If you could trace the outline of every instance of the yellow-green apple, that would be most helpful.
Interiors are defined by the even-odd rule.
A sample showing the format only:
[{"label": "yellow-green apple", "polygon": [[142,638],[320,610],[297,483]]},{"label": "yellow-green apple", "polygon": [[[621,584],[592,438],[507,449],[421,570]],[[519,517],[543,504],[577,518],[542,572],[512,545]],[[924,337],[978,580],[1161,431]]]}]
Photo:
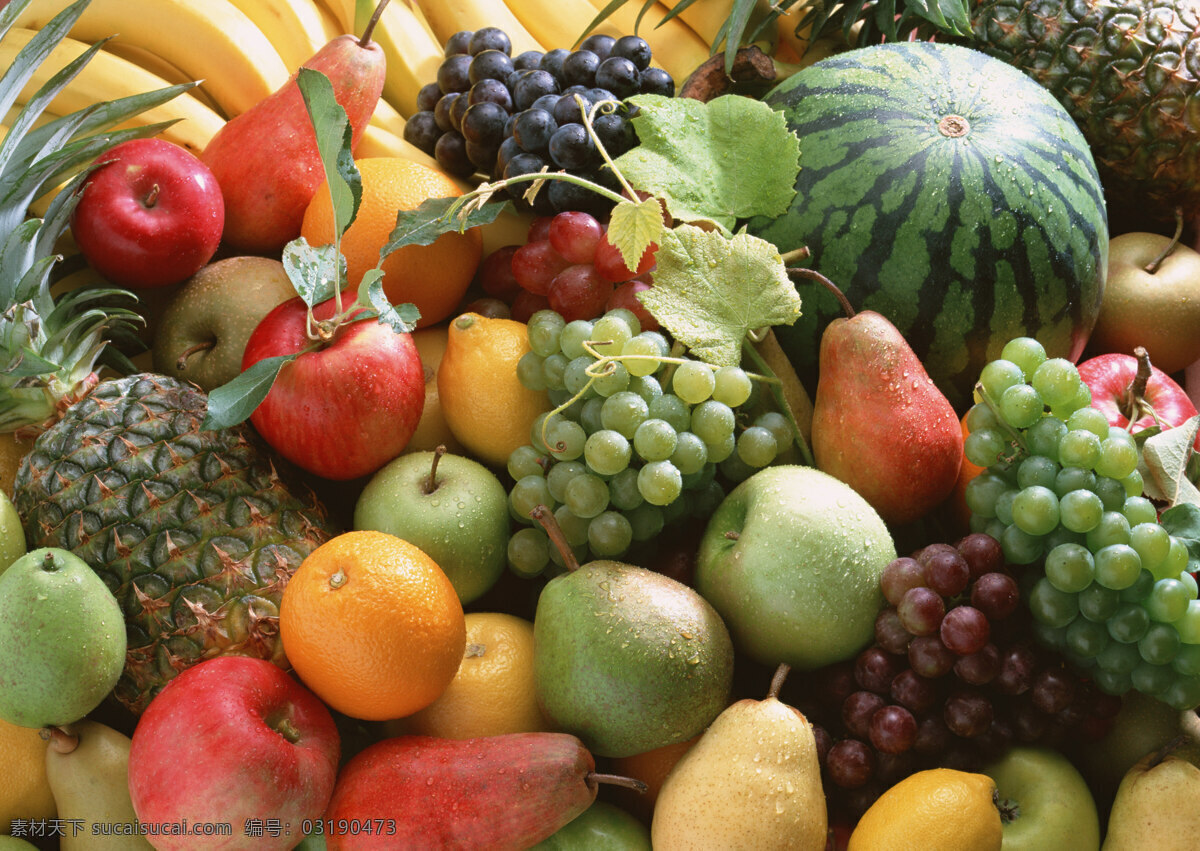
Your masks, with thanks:
[{"label": "yellow-green apple", "polygon": [[1156,365],[1169,374],[1174,374],[1200,358],[1200,334],[1195,333],[1200,324],[1200,252],[1180,242],[1173,245],[1171,237],[1145,232],[1130,232],[1114,236],[1109,243],[1107,276],[1099,314],[1088,343],[1088,354],[1129,353],[1139,344],[1147,349]]},{"label": "yellow-green apple", "polygon": [[405,452],[373,475],[361,492],[354,510],[354,529],[387,532],[414,544],[431,557],[446,574],[464,606],[477,599],[493,587],[506,565],[510,521],[507,492],[495,474],[476,461],[460,455],[445,453],[443,446],[433,451]]},{"label": "yellow-green apple", "polygon": [[[1079,376],[1091,392],[1093,407],[1104,413],[1110,425],[1123,427],[1136,436],[1141,430],[1158,425],[1164,430],[1180,425],[1198,413],[1185,390],[1163,371],[1152,363],[1145,348],[1135,347],[1136,354],[1108,353],[1089,358],[1078,365]],[[1200,436],[1196,445],[1200,449]]]},{"label": "yellow-green apple", "polygon": [[26,553],[26,542],[20,518],[10,499],[4,491],[0,489],[0,574],[18,558]]},{"label": "yellow-green apple", "polygon": [[98,165],[88,178],[71,217],[71,229],[77,245],[89,264],[110,282],[133,288],[148,288],[172,285],[186,280],[211,260],[220,243],[224,224],[224,205],[220,188],[210,169],[187,149],[162,139],[134,139],[114,146],[97,159]]},{"label": "yellow-green apple", "polygon": [[[174,825],[231,825],[230,836],[187,834],[150,836],[158,851],[190,851],[194,849],[291,849],[303,839],[303,825],[320,818],[332,794],[340,756],[340,742],[334,719],[326,706],[287,672],[270,662],[255,657],[220,656],[194,664],[169,682],[141,715],[134,730],[129,758],[129,791],[138,822],[164,830]],[[289,828],[276,836],[253,827],[275,819]]]},{"label": "yellow-green apple", "polygon": [[1073,764],[1061,752],[1047,748],[1021,746],[1014,748],[981,771],[995,781],[999,795],[1003,826],[1003,848],[1007,851],[1037,851],[1054,848],[1096,851],[1100,844],[1100,824],[1096,805],[1087,783]]},{"label": "yellow-green apple", "polygon": [[208,392],[230,381],[239,374],[246,343],[253,329],[275,306],[297,294],[279,259],[255,256],[234,256],[207,264],[177,290],[156,324],[153,349],[153,364],[156,371],[194,383]]}]

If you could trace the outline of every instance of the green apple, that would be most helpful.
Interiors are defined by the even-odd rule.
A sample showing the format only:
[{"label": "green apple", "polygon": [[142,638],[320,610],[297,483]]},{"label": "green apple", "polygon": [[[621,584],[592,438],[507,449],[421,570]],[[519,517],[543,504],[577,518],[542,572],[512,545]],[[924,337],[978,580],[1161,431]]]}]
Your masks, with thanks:
[{"label": "green apple", "polygon": [[1108,269],[1099,315],[1088,342],[1088,351],[1094,354],[1115,353],[1131,354],[1135,345],[1145,347],[1154,365],[1168,374],[1176,373],[1200,358],[1200,292],[1200,253],[1185,244],[1176,244],[1155,267],[1155,262],[1171,244],[1171,237],[1145,232],[1129,232],[1113,237],[1109,242]]},{"label": "green apple", "polygon": [[612,804],[598,799],[582,813],[548,838],[532,847],[529,851],[651,851],[650,833],[644,824],[631,814]]},{"label": "green apple", "polygon": [[695,587],[721,614],[739,650],[760,663],[773,666],[785,662],[799,669],[812,669],[852,657],[873,640],[875,619],[885,603],[879,584],[880,573],[896,556],[895,544],[885,523],[865,499],[840,480],[808,466],[780,465],[762,469],[739,484],[713,513],[703,535],[697,557]]},{"label": "green apple", "polygon": [[155,370],[195,384],[208,391],[227,383],[240,373],[247,339],[262,318],[280,303],[295,296],[296,292],[279,259],[237,255],[208,264],[182,285],[163,312],[155,327],[153,361]]},{"label": "green apple", "polygon": [[431,557],[448,576],[464,606],[481,596],[493,586],[505,568],[510,524],[507,494],[498,477],[480,463],[463,456],[436,450],[404,453],[376,472],[363,488],[355,505],[353,529],[387,532],[414,544]]},{"label": "green apple", "polygon": [[1040,851],[1044,849],[1070,849],[1074,851],[1096,851],[1100,846],[1100,824],[1096,804],[1085,780],[1072,763],[1060,752],[1047,748],[1017,746],[982,771],[996,782],[1002,815],[1004,851]]},{"label": "green apple", "polygon": [[26,553],[26,542],[21,522],[18,514],[7,494],[0,490],[0,573],[7,569],[15,560]]}]

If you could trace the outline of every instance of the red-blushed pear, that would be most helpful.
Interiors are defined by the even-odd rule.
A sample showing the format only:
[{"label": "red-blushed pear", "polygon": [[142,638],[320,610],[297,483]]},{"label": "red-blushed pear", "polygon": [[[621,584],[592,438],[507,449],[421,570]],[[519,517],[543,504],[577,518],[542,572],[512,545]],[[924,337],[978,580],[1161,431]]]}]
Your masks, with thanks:
[{"label": "red-blushed pear", "polygon": [[[822,334],[819,358],[819,378],[813,406],[812,449],[817,468],[847,483],[871,505],[888,525],[901,525],[918,519],[945,500],[955,486],[963,456],[963,435],[958,416],[895,325],[874,310],[856,313],[844,297],[840,298],[847,317],[833,320]],[[832,282],[815,272],[810,274],[841,297]]]},{"label": "red-blushed pear", "polygon": [[1107,277],[1098,318],[1089,338],[1087,352],[1089,356],[1112,352],[1129,353],[1136,346],[1144,346],[1152,355],[1157,366],[1168,374],[1174,374],[1200,358],[1200,252],[1167,236],[1143,232],[1129,232],[1112,237],[1109,244]]},{"label": "red-blushed pear", "polygon": [[[228,851],[232,849],[289,850],[300,840],[301,825],[320,818],[333,792],[340,756],[340,739],[333,717],[325,705],[291,675],[267,660],[242,656],[221,656],[201,661],[179,674],[153,699],[134,727],[128,762],[129,793],[138,821],[154,832],[147,837],[158,851]],[[188,826],[230,824],[228,835],[181,832],[178,827],[186,822]],[[291,834],[255,831],[253,823],[275,818],[290,826]]]},{"label": "red-blushed pear", "polygon": [[[305,209],[326,177],[308,113],[295,74],[284,86],[245,112],[229,120],[207,145],[200,157],[216,177],[225,199],[225,244],[236,252],[274,255],[299,234]],[[342,34],[329,42],[301,67],[320,72],[330,79],[336,100],[345,111],[352,130],[352,146],[356,146],[377,105],[386,75],[384,51],[369,37],[387,0],[382,0],[361,37]]]}]

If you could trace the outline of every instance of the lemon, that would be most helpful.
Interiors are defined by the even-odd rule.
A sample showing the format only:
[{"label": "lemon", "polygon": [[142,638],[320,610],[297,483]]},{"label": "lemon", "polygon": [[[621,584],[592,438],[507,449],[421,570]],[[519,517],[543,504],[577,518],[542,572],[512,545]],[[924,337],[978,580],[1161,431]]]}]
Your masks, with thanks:
[{"label": "lemon", "polygon": [[529,442],[532,426],[538,415],[551,409],[546,391],[532,391],[519,383],[516,371],[517,361],[530,350],[525,323],[509,319],[486,317],[476,313],[463,313],[449,324],[446,348],[437,375],[437,384],[442,413],[452,433],[472,456],[484,464],[501,468],[505,466],[512,451]]},{"label": "lemon", "polygon": [[847,851],[1000,851],[1002,839],[1001,813],[996,805],[996,784],[985,775],[943,768],[935,768],[915,773],[886,790],[862,816],[850,837]]},{"label": "lemon", "polygon": [[55,818],[56,805],[46,777],[45,762],[48,741],[42,739],[37,728],[22,727],[0,720],[0,794],[0,834],[10,834],[13,819],[38,820]]}]

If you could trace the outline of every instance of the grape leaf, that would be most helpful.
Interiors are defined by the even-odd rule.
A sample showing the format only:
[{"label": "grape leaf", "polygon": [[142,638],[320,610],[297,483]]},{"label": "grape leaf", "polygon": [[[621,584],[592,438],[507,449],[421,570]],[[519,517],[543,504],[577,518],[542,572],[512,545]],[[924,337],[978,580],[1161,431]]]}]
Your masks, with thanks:
[{"label": "grape leaf", "polygon": [[795,193],[794,185],[800,161],[799,140],[787,127],[784,115],[759,100],[736,95],[724,95],[706,103],[690,98],[668,98],[656,95],[637,95],[628,100],[639,108],[631,120],[641,143],[616,159],[615,165],[633,187],[663,198],[672,217],[686,222],[711,221],[727,233],[734,231],[738,221],[760,215],[775,218],[788,210]]},{"label": "grape leaf", "polygon": [[1200,416],[1194,416],[1181,424],[1148,438],[1143,445],[1139,469],[1143,477],[1145,496],[1154,499],[1165,500],[1172,506],[1182,503],[1200,504],[1200,492],[1187,476],[1187,468],[1197,434],[1200,429]]},{"label": "grape leaf", "polygon": [[658,199],[651,197],[637,203],[625,201],[615,205],[611,213],[607,234],[608,240],[618,249],[627,268],[636,270],[645,251],[652,243],[656,243],[664,229],[661,207]]},{"label": "grape leaf", "polygon": [[734,365],[740,363],[742,343],[749,331],[769,325],[792,325],[800,315],[800,298],[788,276],[781,255],[773,244],[742,232],[728,238],[721,233],[686,224],[663,232],[656,256],[657,265],[653,286],[637,295],[662,325],[680,342],[691,348],[692,355],[715,365]]},{"label": "grape leaf", "polygon": [[301,67],[297,74],[297,83],[314,129],[317,146],[331,197],[336,233],[339,238],[355,219],[362,195],[361,177],[354,162],[351,148],[352,130],[344,110],[335,97],[330,79],[319,71]]},{"label": "grape leaf", "polygon": [[[286,273],[296,291],[310,308],[332,297],[346,280],[346,261],[334,244],[312,247],[304,237],[299,237],[285,245],[281,259]],[[331,277],[336,262],[338,270],[337,278]]]},{"label": "grape leaf", "polygon": [[1200,569],[1200,505],[1184,502],[1175,505],[1162,512],[1159,519],[1162,526],[1169,534],[1183,542],[1188,551],[1188,570],[1193,573]]}]

